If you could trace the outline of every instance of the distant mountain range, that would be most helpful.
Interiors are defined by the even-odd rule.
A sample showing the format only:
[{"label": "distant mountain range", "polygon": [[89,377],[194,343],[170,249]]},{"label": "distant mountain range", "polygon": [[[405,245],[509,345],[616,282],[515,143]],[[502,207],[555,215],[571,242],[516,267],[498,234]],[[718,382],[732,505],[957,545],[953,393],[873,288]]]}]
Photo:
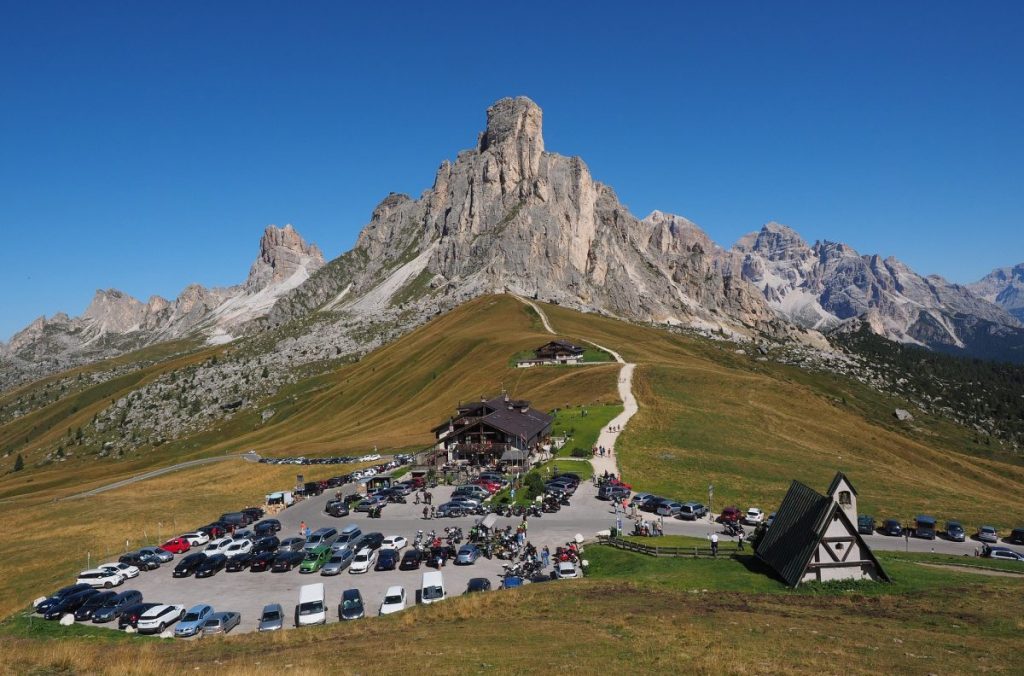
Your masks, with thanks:
[{"label": "distant mountain range", "polygon": [[826,348],[829,332],[855,330],[863,325],[892,340],[970,355],[1024,362],[1024,264],[997,270],[973,285],[959,286],[936,276],[922,276],[894,258],[862,255],[843,243],[819,242],[809,245],[789,227],[772,222],[726,249],[714,243],[698,226],[683,217],[656,211],[641,219],[630,213],[608,186],[594,180],[583,160],[545,151],[541,109],[528,98],[503,98],[488,109],[486,128],[473,147],[440,164],[431,186],[418,199],[391,193],[376,208],[353,249],[326,264],[318,247],[307,244],[291,226],[266,228],[246,283],[221,290],[189,285],[174,302],[155,296],[144,303],[116,290],[100,291],[81,317],[41,317],[0,346],[1,386],[167,340],[193,338],[215,343],[260,334],[286,359],[309,360],[362,351],[470,298],[486,293],[509,291],[632,320],[679,325],[741,338],[795,340]]}]

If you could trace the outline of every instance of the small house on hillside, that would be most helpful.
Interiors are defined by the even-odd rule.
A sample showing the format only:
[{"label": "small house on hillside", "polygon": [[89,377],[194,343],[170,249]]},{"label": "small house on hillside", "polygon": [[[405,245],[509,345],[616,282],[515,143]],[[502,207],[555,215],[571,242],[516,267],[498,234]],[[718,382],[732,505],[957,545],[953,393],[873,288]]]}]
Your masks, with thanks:
[{"label": "small house on hillside", "polygon": [[531,407],[528,401],[510,399],[506,394],[496,397],[459,405],[454,416],[433,429],[437,443],[437,450],[447,455],[449,462],[465,461],[472,465],[484,465],[502,461],[525,465],[530,455],[537,451],[550,435],[554,417]]},{"label": "small house on hillside", "polygon": [[836,580],[860,580],[891,581],[857,529],[857,516],[856,489],[842,472],[836,474],[825,496],[797,481],[793,481],[771,525],[764,534],[757,546],[757,556],[769,566],[792,588],[806,582],[820,582]]},{"label": "small house on hillside", "polygon": [[534,358],[521,360],[516,365],[521,367],[550,364],[577,364],[582,362],[585,349],[568,341],[556,339],[534,349]]}]

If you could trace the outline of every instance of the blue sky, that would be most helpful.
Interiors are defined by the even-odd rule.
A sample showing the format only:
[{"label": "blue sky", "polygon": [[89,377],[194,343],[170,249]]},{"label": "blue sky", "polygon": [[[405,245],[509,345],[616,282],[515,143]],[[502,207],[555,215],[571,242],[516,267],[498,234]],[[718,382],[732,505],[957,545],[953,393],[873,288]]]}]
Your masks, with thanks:
[{"label": "blue sky", "polygon": [[223,286],[244,280],[265,224],[289,222],[332,257],[349,248],[375,205],[391,190],[418,195],[431,184],[438,163],[475,144],[488,105],[502,96],[526,94],[543,106],[547,150],[585,158],[595,178],[613,186],[622,201],[641,217],[655,208],[689,216],[724,246],[769,220],[785,222],[807,238],[845,241],[862,252],[897,256],[919,270],[966,283],[995,267],[1024,261],[1024,50],[1020,47],[1024,10],[1022,3],[696,3],[659,9],[653,4],[547,2],[535,4],[413,3],[361,10],[335,2],[97,3],[5,2],[0,21],[0,225],[4,245],[2,339],[42,314],[82,312],[96,288],[116,287],[144,299],[153,293],[172,298],[189,282]]}]

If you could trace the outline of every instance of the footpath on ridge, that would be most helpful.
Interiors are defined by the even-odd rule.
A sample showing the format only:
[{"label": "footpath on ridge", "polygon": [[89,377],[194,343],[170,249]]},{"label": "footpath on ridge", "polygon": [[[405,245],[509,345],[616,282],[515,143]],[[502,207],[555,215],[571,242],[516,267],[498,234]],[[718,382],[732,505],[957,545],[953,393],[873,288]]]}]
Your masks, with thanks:
[{"label": "footpath on ridge", "polygon": [[[632,382],[635,364],[626,362],[618,352],[583,338],[581,340],[612,355],[616,362],[622,365],[618,378],[618,393],[625,409],[603,428],[596,443],[605,448],[605,456],[595,456],[590,460],[596,475],[606,472],[619,476],[615,443],[631,418],[638,410],[638,405],[632,390]],[[532,308],[539,316],[546,331],[553,335],[557,335],[543,310],[531,300],[516,295],[521,302]]]}]

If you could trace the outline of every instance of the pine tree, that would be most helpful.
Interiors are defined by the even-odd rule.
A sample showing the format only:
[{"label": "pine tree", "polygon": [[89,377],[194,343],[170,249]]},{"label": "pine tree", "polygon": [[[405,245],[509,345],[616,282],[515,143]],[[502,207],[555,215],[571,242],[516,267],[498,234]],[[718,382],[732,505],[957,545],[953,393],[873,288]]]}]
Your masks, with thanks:
[{"label": "pine tree", "polygon": [[24,461],[22,455],[19,453],[16,458],[14,465],[13,471],[16,472],[21,471],[24,467]]}]

